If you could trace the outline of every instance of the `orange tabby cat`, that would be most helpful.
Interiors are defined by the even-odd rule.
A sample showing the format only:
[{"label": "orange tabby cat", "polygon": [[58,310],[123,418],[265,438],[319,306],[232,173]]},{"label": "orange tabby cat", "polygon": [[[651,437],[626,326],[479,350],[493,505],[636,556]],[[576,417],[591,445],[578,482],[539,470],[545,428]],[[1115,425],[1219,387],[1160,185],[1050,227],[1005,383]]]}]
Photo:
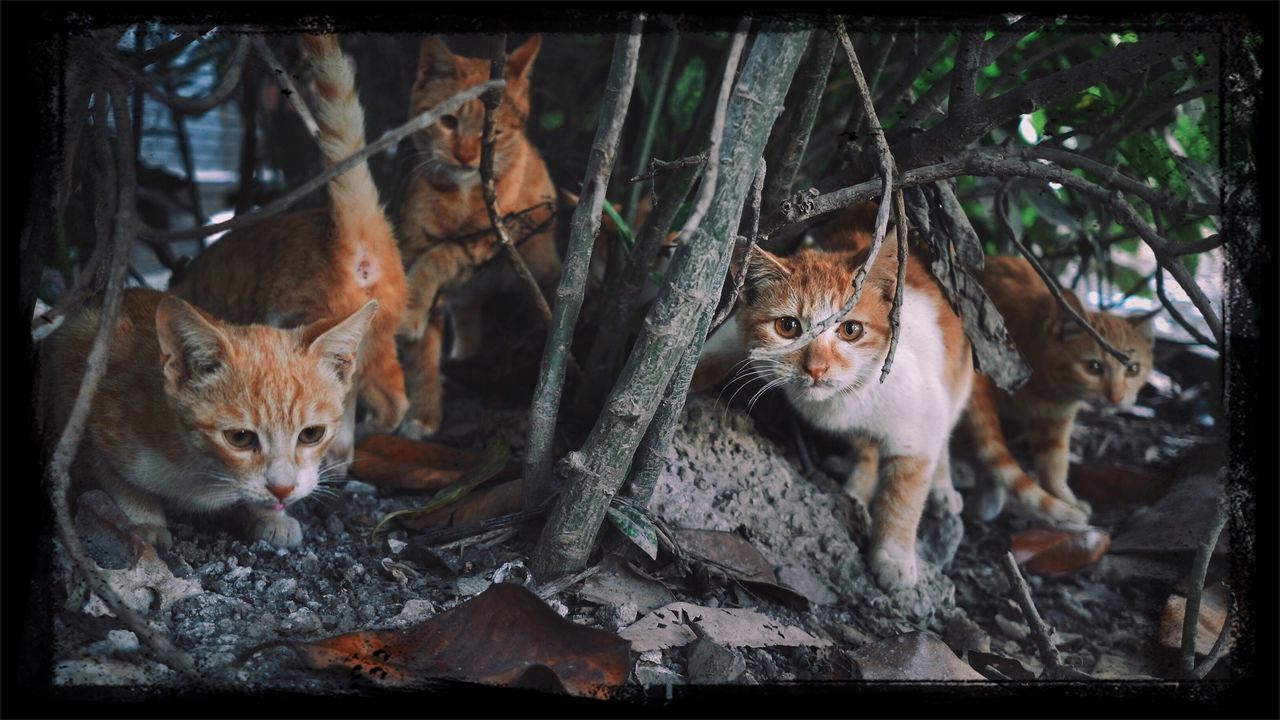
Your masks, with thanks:
[{"label": "orange tabby cat", "polygon": [[[870,507],[873,521],[869,563],[879,583],[888,590],[911,586],[917,583],[916,531],[931,488],[944,495],[952,495],[947,439],[968,402],[973,375],[970,350],[959,320],[929,273],[914,256],[908,258],[899,341],[892,370],[884,384],[878,380],[889,345],[888,314],[897,280],[896,236],[891,232],[865,280],[865,289],[853,310],[803,349],[778,357],[751,361],[745,373],[760,373],[770,387],[780,387],[793,408],[813,426],[856,443],[877,448],[879,488],[855,473],[847,489]],[[784,259],[754,247],[741,305],[735,314],[709,342],[705,355],[724,359],[735,336],[741,351],[785,345],[838,309],[847,301],[855,271],[865,263],[867,252],[825,252],[808,248]]]},{"label": "orange tabby cat", "polygon": [[[444,319],[447,313],[453,332],[452,357],[465,360],[481,348],[481,312],[484,299],[499,289],[521,291],[517,279],[504,260],[494,259],[498,250],[480,187],[479,167],[484,105],[478,98],[413,137],[418,155],[397,226],[411,293],[401,329],[409,342],[406,359],[411,405],[402,433],[415,439],[436,433],[442,419],[442,392],[440,372]],[[508,222],[508,231],[546,296],[559,278],[561,266],[554,242],[556,191],[541,157],[525,137],[523,127],[529,111],[529,81],[532,64],[541,45],[536,35],[509,54],[503,74],[507,84],[495,117],[495,171],[498,206],[504,215],[523,212],[521,220]],[[415,115],[466,89],[489,80],[489,60],[456,56],[439,37],[429,36],[422,42],[417,77],[411,92],[410,112]]]},{"label": "orange tabby cat", "polygon": [[[330,207],[276,216],[226,235],[195,260],[171,291],[228,321],[292,327],[350,313],[371,299],[378,299],[380,308],[361,353],[360,369],[341,434],[332,450],[336,457],[349,460],[354,450],[356,390],[369,411],[369,430],[392,432],[399,424],[408,406],[394,335],[406,304],[407,286],[392,226],[379,206],[379,196],[366,163],[362,163],[329,182]],[[301,36],[302,49],[313,64],[317,96],[316,119],[321,131],[321,150],[326,165],[334,165],[365,146],[364,115],[354,86],[354,76],[334,36]]]},{"label": "orange tabby cat", "polygon": [[[250,539],[263,539],[278,545],[297,545],[303,536],[299,523],[285,509],[308,496],[335,466],[321,463],[339,430],[355,372],[358,347],[378,307],[372,299],[340,322],[330,318],[293,330],[227,324],[177,298],[154,291],[130,289],[124,295],[105,374],[92,404],[84,438],[72,472],[77,483],[95,483],[110,494],[146,540],[163,549],[172,545],[165,510],[207,512],[235,506]],[[78,392],[86,358],[98,329],[100,307],[90,307],[69,319],[41,344],[41,416],[50,439],[64,426]]]},{"label": "orange tabby cat", "polygon": [[[1130,357],[1126,364],[1109,354],[1060,308],[1030,264],[1021,257],[988,257],[980,277],[983,287],[1004,318],[1010,335],[1033,369],[1029,381],[1011,395],[999,390],[985,377],[977,378],[966,425],[970,430],[980,459],[989,467],[994,478],[1032,512],[1057,521],[1084,522],[1091,512],[1087,504],[1077,499],[1067,485],[1069,441],[1076,414],[1083,405],[1130,407],[1151,370],[1153,337],[1149,318],[1125,318],[1103,312],[1086,311],[1072,291],[1062,288],[1063,295],[1102,337]],[[997,412],[997,403],[1026,427],[1036,473],[1043,490],[1025,474],[1007,450]],[[990,518],[1000,511],[999,494],[983,513]]]}]

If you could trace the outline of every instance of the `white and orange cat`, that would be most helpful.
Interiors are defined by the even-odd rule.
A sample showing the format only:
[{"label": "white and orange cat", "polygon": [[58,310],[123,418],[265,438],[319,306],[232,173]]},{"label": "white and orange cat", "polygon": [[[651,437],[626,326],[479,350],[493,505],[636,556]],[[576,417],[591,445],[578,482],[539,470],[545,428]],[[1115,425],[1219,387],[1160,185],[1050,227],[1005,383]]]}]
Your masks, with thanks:
[{"label": "white and orange cat", "polygon": [[[260,325],[241,326],[224,323],[176,297],[149,290],[126,290],[103,379],[92,403],[84,437],[71,473],[78,486],[98,485],[112,497],[146,540],[164,550],[172,544],[167,518],[171,511],[202,513],[231,509],[249,537],[287,546],[300,543],[303,529],[286,509],[312,494],[335,466],[322,463],[341,426],[345,400],[353,384],[361,342],[379,307],[372,299],[350,315],[287,330]],[[40,414],[46,436],[52,441],[65,425],[78,392],[89,349],[97,332],[101,308],[92,306],[73,316],[40,344]]]},{"label": "white and orange cat", "polygon": [[[261,323],[282,327],[294,327],[352,313],[373,298],[380,307],[360,354],[360,365],[342,428],[332,450],[335,458],[348,461],[354,453],[357,395],[367,410],[366,429],[377,432],[394,432],[408,408],[404,375],[397,357],[395,334],[407,301],[407,287],[395,236],[366,163],[361,163],[329,182],[329,207],[275,216],[226,235],[192,262],[170,291],[222,319],[240,324]],[[300,38],[304,56],[311,62],[316,93],[315,117],[321,133],[320,146],[326,167],[336,164],[365,146],[364,113],[356,92],[354,75],[333,35],[305,35]]]},{"label": "white and orange cat", "polygon": [[[1070,289],[1060,288],[1067,302],[1108,342],[1129,356],[1126,363],[1103,350],[1056,302],[1030,264],[1022,257],[988,257],[979,277],[984,289],[1004,318],[1012,340],[1025,357],[1032,371],[1029,381],[1011,394],[999,389],[985,376],[977,377],[966,424],[978,455],[998,484],[994,487],[1010,490],[1024,509],[1053,521],[1083,523],[1091,515],[1088,504],[1078,499],[1068,486],[1069,443],[1077,412],[1086,405],[1098,408],[1131,406],[1152,369],[1153,337],[1150,316],[1122,317],[1101,311],[1087,311]],[[1000,410],[1025,427],[1036,475],[1043,488],[1029,477],[1010,454],[1000,425]],[[1003,492],[984,495],[980,516],[990,520],[1002,508]]]},{"label": "white and orange cat", "polygon": [[[457,360],[474,357],[483,339],[482,312],[485,299],[497,291],[524,292],[512,269],[501,258],[482,194],[479,171],[484,112],[483,102],[477,98],[413,137],[416,157],[397,226],[410,292],[401,332],[408,341],[404,356],[411,404],[400,433],[416,439],[436,433],[443,418],[441,362],[446,317],[454,334],[450,355]],[[505,91],[495,115],[494,174],[499,208],[503,215],[520,214],[507,222],[508,232],[545,296],[549,297],[562,269],[555,243],[556,190],[542,158],[525,136],[524,125],[528,115],[531,70],[542,40],[536,35],[509,53],[504,70]],[[489,80],[489,60],[455,55],[439,36],[428,36],[422,42],[417,75],[410,97],[410,114],[419,114],[459,92]]]},{"label": "white and orange cat", "polygon": [[[969,345],[960,323],[932,277],[916,258],[908,256],[899,341],[890,375],[882,384],[879,375],[889,347],[889,311],[897,280],[897,234],[891,231],[867,276],[858,304],[836,324],[803,348],[784,355],[751,361],[746,372],[759,372],[768,384],[781,390],[793,408],[813,426],[863,447],[874,448],[873,472],[855,472],[845,487],[871,509],[872,525],[868,564],[882,588],[895,589],[914,586],[919,579],[916,538],[918,524],[932,487],[950,502],[957,495],[951,485],[948,440],[967,404],[974,376]],[[706,361],[723,366],[724,360],[753,349],[782,347],[842,307],[850,295],[854,273],[866,263],[867,251],[826,252],[808,248],[783,259],[754,247],[740,307],[704,350]]]}]

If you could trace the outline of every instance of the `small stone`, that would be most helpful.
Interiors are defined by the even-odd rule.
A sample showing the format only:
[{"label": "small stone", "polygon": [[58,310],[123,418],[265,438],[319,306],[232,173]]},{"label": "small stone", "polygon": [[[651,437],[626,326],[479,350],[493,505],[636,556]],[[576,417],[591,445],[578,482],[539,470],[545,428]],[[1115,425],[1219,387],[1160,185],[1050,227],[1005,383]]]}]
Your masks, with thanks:
[{"label": "small stone", "polygon": [[359,495],[376,495],[378,490],[376,486],[358,480],[352,479],[345,482],[343,488],[343,492],[348,494]]},{"label": "small stone", "polygon": [[488,588],[490,584],[489,580],[482,576],[474,575],[459,577],[456,582],[458,594],[464,597],[468,597],[476,595]]},{"label": "small stone", "polygon": [[605,629],[615,632],[635,622],[639,615],[639,610],[634,603],[628,601],[616,605],[612,604],[600,606],[596,612],[596,618]]},{"label": "small stone", "polygon": [[324,526],[326,531],[333,535],[340,535],[345,533],[346,529],[341,519],[337,513],[332,513],[325,519]]},{"label": "small stone", "polygon": [[393,538],[388,538],[387,543],[392,554],[398,554],[402,552],[408,544],[407,542]]},{"label": "small stone", "polygon": [[416,598],[406,601],[399,614],[384,623],[390,628],[406,628],[433,616],[436,612],[436,607],[428,600]]},{"label": "small stone", "polygon": [[299,566],[303,573],[310,575],[319,571],[320,567],[320,563],[319,559],[314,552],[308,551],[306,555],[300,559]]},{"label": "small stone", "polygon": [[528,587],[534,584],[534,579],[532,574],[522,561],[516,560],[504,564],[495,571],[493,577],[493,583],[513,583]]},{"label": "small stone", "polygon": [[644,686],[684,685],[686,681],[684,677],[665,666],[641,662],[635,667],[634,674],[635,680]]},{"label": "small stone", "polygon": [[267,597],[276,598],[282,598],[294,594],[298,588],[298,583],[296,579],[292,578],[282,578],[270,584],[266,591]]},{"label": "small stone", "polygon": [[226,571],[226,565],[221,561],[212,561],[202,565],[194,571],[201,576],[220,575]]},{"label": "small stone", "polygon": [[365,622],[369,622],[377,617],[377,612],[372,604],[363,604],[357,610],[357,615]]},{"label": "small stone", "polygon": [[639,656],[639,661],[654,664],[661,664],[662,660],[662,650],[658,649],[643,651]]},{"label": "small stone", "polygon": [[320,630],[323,624],[319,615],[315,612],[308,608],[300,608],[287,616],[281,625],[281,631],[290,634],[300,634],[314,632]]},{"label": "small stone", "polygon": [[687,656],[687,668],[690,681],[699,684],[728,684],[739,678],[746,671],[746,663],[741,653],[719,645],[703,636],[690,645]]},{"label": "small stone", "polygon": [[569,609],[565,604],[557,599],[553,598],[548,601],[548,605],[559,615],[562,617],[566,617],[568,615]]},{"label": "small stone", "polygon": [[247,578],[252,572],[252,568],[247,566],[241,566],[237,567],[234,567],[223,576],[223,580],[227,582],[236,582]]}]

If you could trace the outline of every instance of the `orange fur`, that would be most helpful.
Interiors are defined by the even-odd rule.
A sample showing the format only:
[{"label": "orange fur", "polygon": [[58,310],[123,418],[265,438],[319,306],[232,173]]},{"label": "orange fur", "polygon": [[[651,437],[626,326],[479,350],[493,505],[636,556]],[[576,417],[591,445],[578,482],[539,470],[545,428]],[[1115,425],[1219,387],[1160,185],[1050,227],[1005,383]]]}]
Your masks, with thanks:
[{"label": "orange fur", "polygon": [[[437,432],[443,415],[440,369],[444,316],[449,316],[454,333],[453,357],[466,359],[479,350],[482,333],[480,315],[484,299],[498,289],[518,289],[518,279],[505,263],[485,264],[499,252],[480,186],[478,172],[484,113],[483,101],[477,99],[413,137],[417,157],[397,226],[411,293],[401,329],[408,340],[411,406],[403,433],[417,438]],[[495,179],[499,209],[504,215],[528,211],[521,222],[507,223],[510,236],[546,296],[559,278],[561,267],[554,240],[555,190],[543,160],[524,135],[523,126],[529,110],[529,75],[542,40],[536,35],[509,54],[504,75],[507,85],[495,116]],[[489,80],[488,60],[455,56],[438,36],[428,36],[421,45],[418,75],[411,92],[410,113],[419,114],[461,91]]]},{"label": "orange fur", "polygon": [[[196,259],[171,291],[231,323],[262,323],[290,327],[349,314],[373,298],[381,306],[362,351],[357,387],[360,399],[369,411],[368,429],[387,433],[397,428],[408,406],[403,373],[397,358],[394,335],[407,302],[407,287],[394,232],[379,203],[379,196],[366,163],[362,163],[329,182],[330,207],[276,216],[228,234]],[[325,165],[334,165],[365,146],[364,115],[354,87],[354,76],[334,36],[302,36],[301,46],[313,65],[317,97],[316,119],[321,131],[321,147]],[[354,449],[354,397],[350,404],[343,437],[334,446],[335,455],[348,460]]]},{"label": "orange fur", "polygon": [[[177,298],[153,291],[132,289],[124,295],[105,374],[92,404],[85,436],[72,471],[77,485],[96,484],[109,493],[147,540],[163,548],[171,543],[166,510],[205,512],[236,506],[250,538],[291,546],[301,541],[301,527],[284,509],[307,496],[336,468],[321,462],[340,431],[359,345],[378,307],[373,300],[340,322],[330,319],[292,330],[227,324]],[[50,442],[67,421],[99,323],[100,307],[92,306],[71,317],[40,345],[40,414]],[[235,448],[229,433],[252,432],[254,446]],[[313,441],[307,433],[318,428],[323,434]]]},{"label": "orange fur", "polygon": [[[1100,406],[1131,404],[1149,374],[1152,363],[1152,339],[1146,322],[1084,309],[1077,296],[1063,287],[1064,298],[1110,343],[1131,356],[1128,367],[1106,352],[1062,311],[1028,261],[1013,257],[989,257],[980,276],[984,289],[1003,316],[1011,337],[1033,370],[1029,381],[1011,395],[997,389],[986,377],[976,381],[967,424],[977,452],[996,480],[1013,492],[1022,505],[1036,514],[1056,521],[1085,522],[1090,508],[1075,497],[1067,485],[1069,439],[1077,411],[1085,404]],[[1000,408],[1021,421],[1027,428],[1034,465],[1043,489],[1025,475],[1008,450],[997,413]]]}]

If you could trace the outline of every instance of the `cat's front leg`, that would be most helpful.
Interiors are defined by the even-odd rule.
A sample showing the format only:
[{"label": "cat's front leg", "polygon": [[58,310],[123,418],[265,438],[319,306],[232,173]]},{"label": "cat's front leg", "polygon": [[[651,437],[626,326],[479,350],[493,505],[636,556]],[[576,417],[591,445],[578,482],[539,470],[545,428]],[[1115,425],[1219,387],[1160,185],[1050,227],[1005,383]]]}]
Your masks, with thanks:
[{"label": "cat's front leg", "polygon": [[301,543],[303,534],[300,523],[283,511],[267,510],[251,507],[247,507],[242,522],[248,541],[265,540],[274,545],[287,547],[295,546]]},{"label": "cat's front leg", "polygon": [[443,418],[442,385],[440,370],[444,319],[442,309],[438,306],[431,310],[430,319],[427,330],[421,340],[408,343],[405,350],[405,377],[409,392],[410,405],[399,434],[412,439],[420,439],[434,435],[439,429]]},{"label": "cat's front leg", "polygon": [[134,528],[145,541],[162,551],[172,547],[172,536],[168,528],[162,499],[158,496],[143,490],[115,476],[113,471],[100,467],[97,476],[99,486],[109,494],[131,522]]},{"label": "cat's front leg", "polygon": [[406,393],[404,373],[396,354],[395,338],[391,330],[373,332],[366,342],[370,343],[367,365],[360,373],[361,396],[367,405],[370,417],[365,421],[368,429],[374,432],[392,432],[398,427],[409,407],[409,401]]},{"label": "cat's front leg", "polygon": [[871,508],[879,480],[879,445],[866,437],[855,437],[850,440],[852,448],[852,468],[843,485],[845,493],[858,500],[866,508]]},{"label": "cat's front leg", "polygon": [[890,591],[913,587],[919,580],[918,558],[915,547],[917,528],[932,482],[932,464],[927,457],[902,455],[883,457],[881,463],[882,484],[874,502],[872,512],[873,523],[870,568],[880,586]]},{"label": "cat's front leg", "polygon": [[949,448],[945,443],[936,462],[930,494],[934,502],[940,503],[950,514],[957,515],[963,511],[963,499],[953,486],[950,465],[950,453]]},{"label": "cat's front leg", "polygon": [[1069,450],[1070,437],[1074,419],[1074,412],[1060,417],[1043,419],[1029,427],[1029,442],[1037,475],[1043,488],[1052,495],[1081,510],[1087,516],[1092,513],[1089,505],[1076,497],[1068,485],[1070,463]]}]

